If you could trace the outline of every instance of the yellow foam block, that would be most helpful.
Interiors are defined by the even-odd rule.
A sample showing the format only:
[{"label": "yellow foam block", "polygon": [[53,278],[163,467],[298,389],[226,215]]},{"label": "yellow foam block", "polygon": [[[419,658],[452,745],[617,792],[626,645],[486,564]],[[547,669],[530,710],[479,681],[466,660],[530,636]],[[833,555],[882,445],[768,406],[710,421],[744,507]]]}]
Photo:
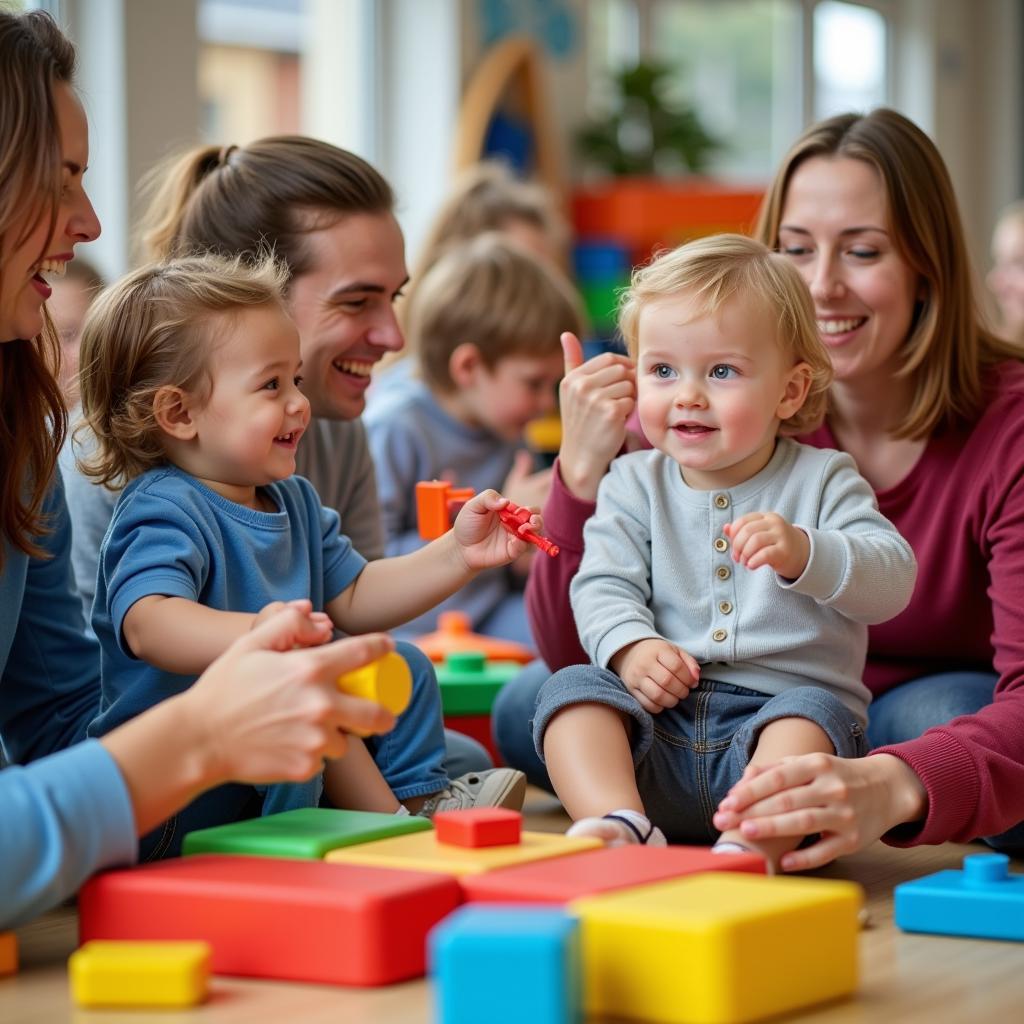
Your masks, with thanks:
[{"label": "yellow foam block", "polygon": [[413,870],[431,871],[456,875],[482,872],[543,859],[569,855],[602,846],[602,841],[587,837],[568,837],[558,834],[523,831],[520,844],[477,848],[465,848],[439,843],[433,830],[399,836],[331,851],[324,858],[329,861]]},{"label": "yellow foam block", "polygon": [[337,685],[342,692],[381,704],[395,715],[401,714],[407,708],[412,692],[412,679],[410,670],[404,659],[396,652],[390,652],[370,664],[344,674],[338,678]]},{"label": "yellow foam block", "polygon": [[0,976],[17,973],[18,968],[18,951],[17,938],[13,932],[0,932]]},{"label": "yellow foam block", "polygon": [[850,882],[712,872],[571,901],[568,910],[580,917],[586,1013],[598,1016],[619,1016],[675,1024],[739,1024],[851,993],[857,986],[858,915],[863,899],[861,888]]},{"label": "yellow foam block", "polygon": [[69,973],[73,1000],[81,1007],[185,1007],[197,1005],[206,997],[212,948],[205,942],[179,941],[117,941],[95,940],[86,943],[69,958]]}]

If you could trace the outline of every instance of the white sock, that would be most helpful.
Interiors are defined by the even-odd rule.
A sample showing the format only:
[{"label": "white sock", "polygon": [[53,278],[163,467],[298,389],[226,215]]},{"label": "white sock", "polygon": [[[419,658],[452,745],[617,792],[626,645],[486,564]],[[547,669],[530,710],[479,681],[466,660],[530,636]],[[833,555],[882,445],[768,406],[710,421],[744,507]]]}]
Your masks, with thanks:
[{"label": "white sock", "polygon": [[398,809],[394,811],[394,816],[410,816],[411,812],[403,804],[399,803]]},{"label": "white sock", "polygon": [[717,854],[726,854],[748,853],[753,852],[739,843],[728,841],[717,841],[711,849],[711,852]]},{"label": "white sock", "polygon": [[666,846],[667,842],[661,830],[652,824],[646,816],[631,809],[619,809],[599,818],[595,817],[580,819],[569,828],[566,834],[570,836],[587,836],[601,839],[610,847],[637,844],[656,846]]}]

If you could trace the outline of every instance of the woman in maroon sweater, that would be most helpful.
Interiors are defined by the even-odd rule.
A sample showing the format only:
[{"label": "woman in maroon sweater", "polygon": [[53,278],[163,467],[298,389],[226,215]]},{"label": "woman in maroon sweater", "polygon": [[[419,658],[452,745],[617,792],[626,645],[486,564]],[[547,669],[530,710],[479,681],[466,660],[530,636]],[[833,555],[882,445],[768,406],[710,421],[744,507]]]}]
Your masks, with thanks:
[{"label": "woman in maroon sweater", "polygon": [[[869,732],[875,751],[860,762],[816,755],[794,758],[739,783],[714,819],[720,829],[738,826],[751,837],[820,833],[816,843],[786,856],[786,870],[809,869],[882,838],[894,846],[985,838],[1007,852],[1024,852],[1024,600],[1024,369],[1019,352],[987,331],[976,314],[967,249],[948,173],[932,142],[912,122],[887,109],[867,115],[843,115],[813,126],[794,144],[766,196],[757,235],[792,258],[811,289],[823,338],[832,355],[836,376],[827,424],[805,441],[850,452],[876,491],[881,509],[912,544],[920,569],[912,604],[899,617],[872,629],[865,681],[874,693]],[[528,591],[528,603],[542,654],[553,669],[582,659],[568,601],[568,582],[578,565],[584,523],[593,510],[598,479],[623,437],[630,401],[598,380],[605,369],[570,366],[562,397],[604,412],[605,428],[574,431],[571,407],[555,487],[544,512],[547,531],[563,550],[559,559],[536,560]],[[527,685],[503,699],[497,735],[509,736],[512,714],[525,738]],[[513,758],[527,746],[505,742]],[[576,447],[591,442],[585,458]]]}]

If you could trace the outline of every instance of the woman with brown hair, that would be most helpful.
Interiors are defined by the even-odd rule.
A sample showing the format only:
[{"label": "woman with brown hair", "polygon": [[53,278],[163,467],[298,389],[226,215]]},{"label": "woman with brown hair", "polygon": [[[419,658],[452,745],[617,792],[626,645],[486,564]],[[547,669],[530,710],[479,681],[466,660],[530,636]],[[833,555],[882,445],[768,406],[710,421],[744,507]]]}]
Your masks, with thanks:
[{"label": "woman with brown hair", "polygon": [[338,694],[333,682],[338,674],[380,656],[393,645],[380,634],[299,651],[291,649],[314,639],[307,602],[294,602],[234,645],[189,692],[165,702],[98,741],[80,741],[99,703],[98,649],[86,635],[69,563],[70,522],[55,463],[67,424],[57,379],[59,345],[43,303],[51,292],[44,275],[61,273],[79,244],[97,237],[100,227],[81,181],[89,159],[86,116],[73,90],[75,51],[47,14],[0,14],[0,312],[0,720],[0,745],[12,765],[0,771],[0,817],[18,826],[0,829],[0,929],[18,923],[65,898],[94,870],[135,859],[137,838],[209,787],[233,779],[254,782],[305,778],[346,749],[344,730],[365,734],[389,729],[393,718],[382,708]]},{"label": "woman with brown hair", "polygon": [[[792,258],[811,290],[820,333],[831,354],[835,376],[825,425],[803,441],[849,452],[876,492],[880,509],[911,543],[920,569],[912,603],[899,617],[871,629],[865,681],[875,696],[868,713],[873,755],[856,763],[818,755],[794,758],[742,780],[721,805],[714,824],[721,830],[739,827],[750,839],[819,834],[818,841],[783,858],[785,870],[809,869],[881,838],[895,846],[986,838],[996,847],[1016,851],[1024,843],[1024,634],[1024,368],[1017,349],[993,335],[978,317],[963,231],[948,173],[935,146],[912,121],[882,108],[867,115],[842,115],[812,127],[794,144],[767,194],[758,231],[761,240]],[[597,486],[576,453],[560,470],[544,515],[547,532],[563,547],[559,560],[536,561],[527,594],[531,613],[546,624],[542,653],[553,668],[580,657],[566,593],[585,522],[593,508],[591,492],[573,490],[573,480]],[[529,694],[508,697],[497,734],[507,736],[512,714],[524,735]],[[595,378],[585,365],[569,371],[562,391]],[[628,401],[604,389],[603,407],[628,416]],[[529,763],[525,744],[517,741],[509,763]],[[603,392],[592,385],[586,392],[596,403]]]}]

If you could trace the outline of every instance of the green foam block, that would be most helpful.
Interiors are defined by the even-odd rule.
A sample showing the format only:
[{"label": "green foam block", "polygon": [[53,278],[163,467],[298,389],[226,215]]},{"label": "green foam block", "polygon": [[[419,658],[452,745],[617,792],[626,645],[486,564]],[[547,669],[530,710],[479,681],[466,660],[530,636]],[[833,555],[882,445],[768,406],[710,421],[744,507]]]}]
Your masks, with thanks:
[{"label": "green foam block", "polygon": [[313,808],[303,808],[191,832],[183,840],[183,855],[215,853],[301,859],[321,859],[333,849],[430,829],[433,824],[426,818],[379,813]]}]

